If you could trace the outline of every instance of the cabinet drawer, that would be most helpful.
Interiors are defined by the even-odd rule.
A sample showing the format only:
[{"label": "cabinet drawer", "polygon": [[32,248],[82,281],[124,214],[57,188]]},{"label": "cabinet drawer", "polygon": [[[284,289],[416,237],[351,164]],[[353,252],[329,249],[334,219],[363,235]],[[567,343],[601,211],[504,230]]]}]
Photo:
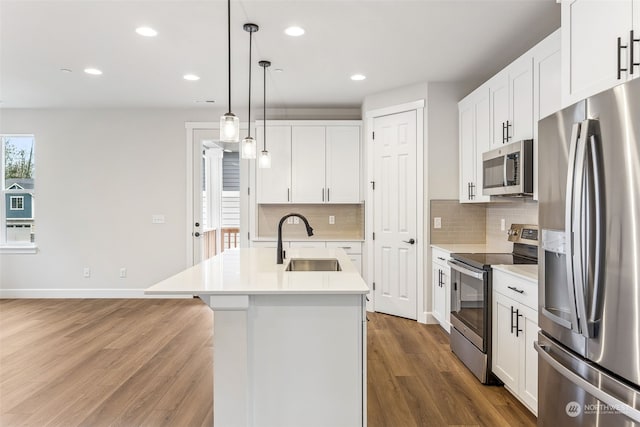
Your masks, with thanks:
[{"label": "cabinet drawer", "polygon": [[493,290],[502,294],[512,299],[537,311],[538,309],[538,286],[537,282],[532,281],[504,272],[493,269]]},{"label": "cabinet drawer", "polygon": [[361,242],[355,241],[326,241],[326,248],[342,248],[348,254],[362,254],[362,246]]},{"label": "cabinet drawer", "polygon": [[432,261],[437,264],[443,267],[449,268],[447,261],[451,258],[449,253],[440,249],[432,248]]}]

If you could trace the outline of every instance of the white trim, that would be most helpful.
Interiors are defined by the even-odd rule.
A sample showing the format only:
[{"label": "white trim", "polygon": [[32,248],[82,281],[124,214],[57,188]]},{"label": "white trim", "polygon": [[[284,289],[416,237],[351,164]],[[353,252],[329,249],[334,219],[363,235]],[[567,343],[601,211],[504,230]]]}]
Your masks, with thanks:
[{"label": "white trim", "polygon": [[68,299],[83,298],[99,298],[103,299],[114,298],[124,298],[129,299],[136,298],[192,298],[192,295],[147,295],[144,293],[145,289],[46,289],[0,289],[0,298],[22,299],[37,298],[63,298]]},{"label": "white trim", "polygon": [[[21,186],[17,183],[13,183],[10,187],[6,188],[5,191],[16,190],[25,190],[25,188]],[[11,188],[15,186],[18,188]]]},{"label": "white trim", "polygon": [[8,243],[0,245],[0,254],[34,254],[38,252],[38,246],[35,244],[23,244],[23,245],[15,243]]},{"label": "white trim", "polygon": [[370,110],[365,113],[366,119],[373,118],[415,110],[424,110],[426,100],[422,99],[394,106],[386,107],[374,110]]},{"label": "white trim", "polygon": [[[267,122],[267,126],[338,126],[362,126],[362,120],[333,120],[329,119],[307,120],[273,120],[269,119]],[[264,120],[255,120],[255,126],[264,126]]]},{"label": "white trim", "polygon": [[[367,196],[366,203],[370,208],[366,210],[365,225],[365,248],[362,252],[366,254],[366,271],[365,280],[371,289],[375,278],[374,269],[374,245],[370,235],[374,229],[374,193],[369,183],[374,180],[374,152],[372,148],[374,123],[374,118],[410,111],[416,111],[416,175],[417,185],[416,192],[417,202],[416,223],[417,227],[416,240],[417,259],[416,284],[417,288],[416,297],[416,314],[418,323],[427,323],[428,317],[425,305],[425,294],[424,253],[428,237],[424,234],[425,206],[428,199],[424,194],[425,176],[425,148],[424,113],[425,99],[415,101],[364,112],[367,119],[366,151],[367,155]],[[373,291],[369,294],[370,300],[367,304],[367,311],[375,311],[375,295]]]}]

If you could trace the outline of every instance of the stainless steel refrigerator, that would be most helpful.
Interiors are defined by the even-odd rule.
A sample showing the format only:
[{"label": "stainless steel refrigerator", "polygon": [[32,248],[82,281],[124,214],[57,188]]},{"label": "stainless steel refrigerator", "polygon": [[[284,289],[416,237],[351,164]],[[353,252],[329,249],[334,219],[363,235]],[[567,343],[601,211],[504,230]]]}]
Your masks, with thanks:
[{"label": "stainless steel refrigerator", "polygon": [[539,362],[538,373],[539,383],[538,426],[640,426],[640,77],[583,101],[539,121],[539,221],[542,237],[539,249],[539,324],[541,331],[535,344]]}]

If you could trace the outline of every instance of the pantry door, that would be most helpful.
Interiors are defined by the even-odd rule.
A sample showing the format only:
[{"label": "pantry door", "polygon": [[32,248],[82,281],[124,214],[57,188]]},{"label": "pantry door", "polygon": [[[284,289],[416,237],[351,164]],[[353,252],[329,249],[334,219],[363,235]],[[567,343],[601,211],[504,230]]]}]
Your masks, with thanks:
[{"label": "pantry door", "polygon": [[374,118],[373,148],[374,152],[374,242],[374,251],[375,311],[417,320],[417,305],[418,233],[417,202],[418,198],[417,185],[417,110],[403,112]]}]

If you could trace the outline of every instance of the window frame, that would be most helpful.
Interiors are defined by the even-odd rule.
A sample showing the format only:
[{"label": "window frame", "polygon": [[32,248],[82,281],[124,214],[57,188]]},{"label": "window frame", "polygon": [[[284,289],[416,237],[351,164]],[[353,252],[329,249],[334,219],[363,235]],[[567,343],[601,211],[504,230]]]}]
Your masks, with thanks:
[{"label": "window frame", "polygon": [[[24,196],[22,195],[13,196],[9,196],[10,201],[9,210],[18,211],[24,211]],[[20,207],[14,207],[14,201],[20,203],[16,203],[16,205],[20,204]]]},{"label": "window frame", "polygon": [[[1,195],[0,200],[0,235],[0,254],[32,254],[37,253],[38,245],[34,242],[12,241],[7,241],[7,199],[6,195],[15,194],[23,198],[22,206],[24,211],[24,193],[29,193],[34,199],[36,194],[35,183],[35,176],[34,179],[34,189],[16,189],[6,190],[5,177],[5,173],[4,169],[5,165],[5,141],[10,138],[15,137],[30,137],[33,142],[33,153],[35,160],[36,146],[36,138],[34,133],[22,134],[0,133],[0,191]],[[29,219],[35,221],[35,213],[33,205],[32,207],[32,214]],[[9,210],[11,210],[11,198],[16,196],[9,196]]]}]

